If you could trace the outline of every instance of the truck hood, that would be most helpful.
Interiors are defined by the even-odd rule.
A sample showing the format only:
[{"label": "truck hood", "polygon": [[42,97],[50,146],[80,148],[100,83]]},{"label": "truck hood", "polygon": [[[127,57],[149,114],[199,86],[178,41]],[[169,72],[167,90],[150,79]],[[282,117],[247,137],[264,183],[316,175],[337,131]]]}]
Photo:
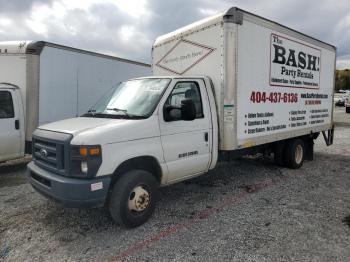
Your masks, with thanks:
[{"label": "truck hood", "polygon": [[39,127],[41,129],[58,132],[65,133],[73,134],[73,136],[78,133],[82,132],[89,129],[104,125],[107,125],[113,121],[114,124],[125,121],[126,120],[117,119],[95,118],[81,117],[77,117],[79,118],[73,118],[59,121],[47,124],[44,125]]},{"label": "truck hood", "polygon": [[40,129],[57,132],[72,134],[73,136],[72,144],[80,145],[103,144],[120,142],[157,136],[159,135],[158,117],[152,116],[147,119],[112,119],[102,118],[82,117],[67,119],[47,124],[39,127]]}]

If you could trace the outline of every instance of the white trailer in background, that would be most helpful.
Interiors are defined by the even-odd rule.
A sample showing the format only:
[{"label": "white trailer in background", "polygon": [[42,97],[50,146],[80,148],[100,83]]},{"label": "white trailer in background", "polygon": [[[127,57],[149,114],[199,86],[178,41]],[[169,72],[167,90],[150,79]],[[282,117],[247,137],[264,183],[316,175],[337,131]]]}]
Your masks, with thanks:
[{"label": "white trailer in background", "polygon": [[31,147],[32,133],[37,126],[55,121],[78,116],[86,112],[91,105],[114,85],[126,79],[149,75],[151,71],[150,65],[125,59],[60,45],[42,41],[11,41],[9,42],[0,42],[0,162],[20,157],[26,152],[30,152]]}]

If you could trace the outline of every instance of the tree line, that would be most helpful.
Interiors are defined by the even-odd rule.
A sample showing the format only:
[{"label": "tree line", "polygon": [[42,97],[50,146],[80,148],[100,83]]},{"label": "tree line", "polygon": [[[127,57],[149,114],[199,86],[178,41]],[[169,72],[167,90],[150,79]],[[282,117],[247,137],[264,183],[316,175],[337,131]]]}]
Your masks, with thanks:
[{"label": "tree line", "polygon": [[350,90],[350,69],[345,69],[343,70],[336,70],[335,85],[335,90],[337,91],[342,89],[343,90]]}]

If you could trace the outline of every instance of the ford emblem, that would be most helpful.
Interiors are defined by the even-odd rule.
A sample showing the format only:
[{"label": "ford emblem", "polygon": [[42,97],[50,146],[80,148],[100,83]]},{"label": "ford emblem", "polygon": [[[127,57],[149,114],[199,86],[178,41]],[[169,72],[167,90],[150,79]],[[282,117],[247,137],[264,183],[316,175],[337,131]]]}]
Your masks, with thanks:
[{"label": "ford emblem", "polygon": [[45,158],[49,155],[48,154],[47,150],[43,149],[40,149],[40,153],[41,157]]}]

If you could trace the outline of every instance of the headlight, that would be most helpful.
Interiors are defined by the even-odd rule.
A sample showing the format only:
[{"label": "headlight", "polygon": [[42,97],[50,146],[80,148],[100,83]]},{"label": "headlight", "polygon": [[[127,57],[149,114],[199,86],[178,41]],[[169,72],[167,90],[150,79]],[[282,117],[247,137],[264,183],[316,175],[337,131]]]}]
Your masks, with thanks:
[{"label": "headlight", "polygon": [[87,174],[88,172],[88,166],[87,161],[84,161],[84,159],[81,163],[81,171],[82,173]]},{"label": "headlight", "polygon": [[102,157],[101,146],[97,145],[93,145],[89,146],[72,146],[71,149],[70,173],[71,176],[85,178],[91,178],[95,176],[102,162]]}]

